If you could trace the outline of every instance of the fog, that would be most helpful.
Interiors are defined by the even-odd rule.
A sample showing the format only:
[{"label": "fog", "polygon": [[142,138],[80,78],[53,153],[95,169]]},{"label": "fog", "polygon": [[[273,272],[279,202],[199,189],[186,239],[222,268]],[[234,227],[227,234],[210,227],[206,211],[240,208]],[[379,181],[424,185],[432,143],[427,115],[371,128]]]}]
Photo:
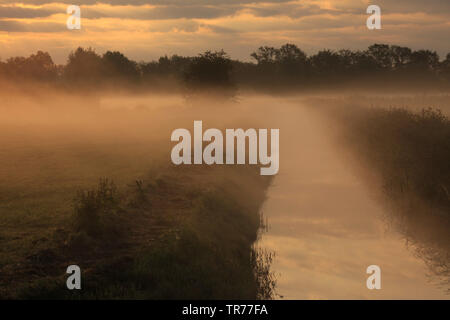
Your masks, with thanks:
[{"label": "fog", "polygon": [[[98,177],[107,176],[124,185],[160,165],[170,165],[170,151],[174,144],[170,139],[171,132],[179,127],[193,130],[193,120],[202,120],[204,128],[253,128],[280,129],[280,170],[268,191],[267,200],[263,207],[263,214],[268,219],[269,231],[263,235],[258,245],[274,251],[276,255],[272,270],[278,275],[278,293],[285,298],[340,298],[448,298],[443,290],[436,285],[440,281],[428,277],[429,271],[421,259],[414,256],[414,250],[408,247],[400,234],[384,222],[385,208],[376,195],[377,187],[369,184],[360,173],[363,163],[358,169],[349,159],[349,152],[333,138],[334,131],[315,108],[317,101],[332,103],[337,100],[348,99],[363,106],[388,104],[421,105],[426,104],[411,96],[370,97],[366,95],[334,96],[315,93],[281,97],[257,94],[242,94],[235,102],[222,102],[210,97],[187,103],[183,95],[155,94],[108,91],[82,94],[63,91],[59,92],[42,87],[37,90],[32,88],[26,93],[3,89],[1,94],[3,102],[0,107],[0,200],[4,204],[0,213],[0,221],[42,220],[53,215],[55,211],[68,213],[67,205],[77,188],[94,184]],[[369,291],[366,287],[366,267],[374,264],[380,266],[382,271],[382,290]],[[419,99],[441,106],[448,106],[448,96],[423,96]]]},{"label": "fog", "polygon": [[[261,246],[273,250],[275,257],[272,269],[278,276],[278,298],[291,299],[448,299],[439,278],[434,276],[420,258],[416,257],[414,247],[408,248],[404,237],[387,223],[385,217],[388,213],[385,204],[379,202],[380,189],[367,181],[360,170],[371,170],[360,163],[356,169],[348,150],[343,146],[338,144],[333,136],[335,132],[315,109],[305,104],[285,103],[281,147],[281,169],[268,193],[268,198],[262,210],[268,220],[269,230],[262,237]],[[381,269],[381,290],[368,290],[366,286],[366,267],[377,264]]]}]

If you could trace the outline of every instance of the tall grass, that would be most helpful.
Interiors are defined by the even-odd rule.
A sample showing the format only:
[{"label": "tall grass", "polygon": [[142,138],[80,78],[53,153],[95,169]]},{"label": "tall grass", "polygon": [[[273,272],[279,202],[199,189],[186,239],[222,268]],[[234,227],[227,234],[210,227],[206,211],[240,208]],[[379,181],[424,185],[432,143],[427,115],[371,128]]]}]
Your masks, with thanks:
[{"label": "tall grass", "polygon": [[248,168],[218,168],[206,175],[207,168],[177,170],[165,168],[149,180],[138,180],[126,190],[120,192],[110,179],[101,179],[96,187],[78,192],[75,201],[71,229],[67,230],[68,246],[55,250],[63,266],[65,259],[75,260],[87,272],[83,272],[83,289],[77,292],[65,290],[65,275],[47,275],[29,283],[20,285],[14,295],[24,298],[103,299],[109,298],[150,299],[269,299],[274,296],[275,279],[270,271],[271,255],[254,248],[261,222],[260,209],[270,180],[260,176],[257,171]]},{"label": "tall grass", "polygon": [[79,190],[74,201],[74,213],[73,218],[74,226],[77,232],[83,232],[92,237],[111,236],[120,232],[120,213],[124,211],[119,207],[120,201],[116,185],[112,181],[105,178],[101,178],[96,188],[88,190]]}]

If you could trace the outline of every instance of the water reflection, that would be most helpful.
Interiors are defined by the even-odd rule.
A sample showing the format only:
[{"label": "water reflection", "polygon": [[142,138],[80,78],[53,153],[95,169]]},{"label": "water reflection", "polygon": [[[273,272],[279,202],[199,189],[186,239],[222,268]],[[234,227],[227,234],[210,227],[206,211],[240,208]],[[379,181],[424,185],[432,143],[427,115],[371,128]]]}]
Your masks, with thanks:
[{"label": "water reflection", "polygon": [[[305,110],[296,108],[286,111],[280,132],[281,144],[280,172],[277,176],[269,192],[263,211],[269,222],[269,230],[262,237],[260,245],[277,253],[271,269],[278,275],[277,291],[284,299],[448,299],[449,297],[428,272],[425,263],[413,255],[413,250],[408,250],[402,237],[393,230],[387,230],[381,219],[383,209],[370,196],[361,181],[353,175],[352,171],[339,156],[340,152],[332,143],[315,117]],[[373,264],[381,266],[382,275],[382,290],[368,290],[366,286],[366,268]],[[289,148],[293,140],[300,148]]]}]

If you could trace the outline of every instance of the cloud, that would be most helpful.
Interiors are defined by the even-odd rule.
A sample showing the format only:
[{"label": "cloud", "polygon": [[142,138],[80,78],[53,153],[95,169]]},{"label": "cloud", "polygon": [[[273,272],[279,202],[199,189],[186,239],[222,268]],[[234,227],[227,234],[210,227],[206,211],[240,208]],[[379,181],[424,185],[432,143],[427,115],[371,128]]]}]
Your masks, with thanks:
[{"label": "cloud", "polygon": [[[93,5],[98,3],[102,3],[117,6],[129,5],[129,6],[152,5],[180,5],[178,6],[186,5],[190,6],[195,5],[206,5],[211,6],[230,5],[234,5],[254,3],[284,3],[293,1],[291,0],[98,0],[77,0],[77,5]],[[52,3],[56,3],[73,4],[73,0],[23,0],[19,2],[27,4],[40,5]],[[6,4],[17,3],[17,1],[5,0],[0,0],[0,4]]]},{"label": "cloud", "polygon": [[232,6],[217,7],[203,6],[180,6],[170,5],[168,6],[158,6],[154,7],[142,6],[125,6],[121,7],[109,6],[94,6],[83,9],[82,13],[83,17],[92,19],[103,18],[114,18],[148,20],[184,19],[213,19],[219,17],[228,16],[236,13],[241,8]]},{"label": "cloud", "polygon": [[46,9],[38,8],[26,8],[14,6],[0,6],[0,19],[5,18],[38,18],[47,17],[58,12],[57,10]]},{"label": "cloud", "polygon": [[0,20],[0,31],[13,32],[49,33],[54,33],[58,32],[67,31],[66,26],[58,23],[46,22],[23,22],[11,20]]},{"label": "cloud", "polygon": [[25,29],[24,25],[16,21],[2,20],[0,20],[0,31],[13,32],[25,31]]},{"label": "cloud", "polygon": [[[103,0],[98,3],[94,0],[76,0],[81,6],[82,30],[78,32],[66,30],[66,4],[73,4],[73,0],[22,0],[20,5],[8,0],[0,0],[0,43],[3,55],[25,55],[42,48],[63,58],[71,49],[80,45],[108,50],[114,48],[127,54],[135,60],[155,58],[159,55],[177,53],[182,55],[195,54],[210,49],[224,49],[236,58],[249,60],[249,52],[262,45],[278,46],[288,42],[296,44],[309,53],[325,48],[336,49],[344,48],[364,49],[370,44],[383,42],[436,50],[442,55],[450,50],[447,39],[450,32],[450,0],[429,0],[425,3],[421,0],[376,0],[382,10],[382,30],[367,30],[366,25],[366,10],[369,0],[208,0]],[[14,33],[11,37],[6,32]]]},{"label": "cloud", "polygon": [[223,27],[214,25],[206,24],[202,24],[201,26],[215,33],[226,34],[230,34],[237,33],[237,30],[235,30],[231,28]]},{"label": "cloud", "polygon": [[431,13],[450,14],[450,0],[426,0],[428,1],[420,0],[377,0],[377,5],[379,5],[383,12],[388,13],[411,13],[418,12],[427,13]]}]

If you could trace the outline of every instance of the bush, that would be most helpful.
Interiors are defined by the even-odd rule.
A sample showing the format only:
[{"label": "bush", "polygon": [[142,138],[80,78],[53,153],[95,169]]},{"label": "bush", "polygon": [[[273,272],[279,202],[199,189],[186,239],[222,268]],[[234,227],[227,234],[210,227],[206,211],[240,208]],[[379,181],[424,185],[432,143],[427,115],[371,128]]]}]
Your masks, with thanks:
[{"label": "bush", "polygon": [[96,189],[88,190],[82,190],[78,191],[75,201],[74,206],[75,211],[74,216],[74,223],[77,232],[84,232],[91,237],[98,238],[98,237],[110,234],[117,234],[120,230],[120,221],[119,221],[121,209],[119,205],[119,198],[116,186],[113,181],[104,178],[100,180]]}]

